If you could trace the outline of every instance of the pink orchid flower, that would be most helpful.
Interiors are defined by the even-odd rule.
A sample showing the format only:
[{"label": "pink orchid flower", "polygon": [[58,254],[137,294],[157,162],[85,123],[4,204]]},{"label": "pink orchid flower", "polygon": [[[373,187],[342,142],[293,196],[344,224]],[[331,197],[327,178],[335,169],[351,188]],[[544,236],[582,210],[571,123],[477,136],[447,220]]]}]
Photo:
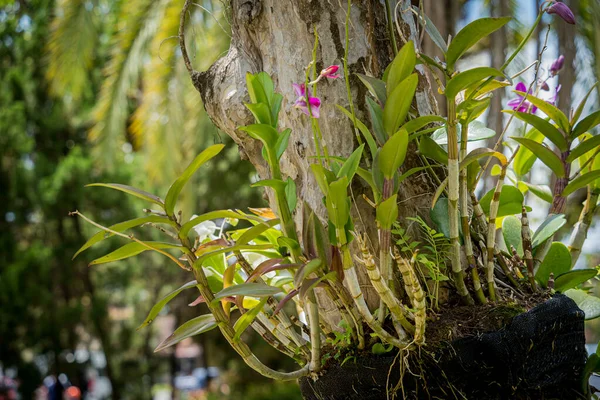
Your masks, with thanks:
[{"label": "pink orchid flower", "polygon": [[[308,96],[308,105],[306,99],[306,87],[304,83],[300,84],[295,83],[292,85],[297,96],[298,96],[294,104],[294,107],[298,108],[305,114],[311,116],[315,118],[319,118],[320,114],[320,110],[321,102],[319,98],[315,97]],[[310,106],[310,112],[308,111]]]},{"label": "pink orchid flower", "polygon": [[570,24],[575,24],[575,17],[573,13],[569,7],[565,4],[559,1],[553,1],[553,4],[549,7],[547,9],[548,14],[556,14],[560,17],[566,22]]},{"label": "pink orchid flower", "polygon": [[[517,97],[512,99],[507,103],[508,107],[511,107],[513,110],[521,112],[527,112],[536,113],[537,107],[533,105],[522,96],[517,93]],[[524,83],[520,82],[514,87],[518,92],[531,93],[531,91],[528,91]]]},{"label": "pink orchid flower", "polygon": [[325,77],[331,79],[335,79],[340,77],[339,73],[338,75],[337,73],[339,69],[339,65],[332,65],[322,70],[320,74],[320,77]]}]

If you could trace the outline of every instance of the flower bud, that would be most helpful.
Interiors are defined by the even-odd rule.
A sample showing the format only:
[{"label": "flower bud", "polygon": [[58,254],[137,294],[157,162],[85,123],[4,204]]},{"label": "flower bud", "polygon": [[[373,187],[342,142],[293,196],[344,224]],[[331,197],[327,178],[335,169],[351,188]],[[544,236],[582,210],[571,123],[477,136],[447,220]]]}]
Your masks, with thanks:
[{"label": "flower bud", "polygon": [[569,7],[565,4],[556,0],[551,6],[547,8],[548,14],[556,14],[562,18],[566,22],[570,24],[575,24],[575,17],[573,13]]}]

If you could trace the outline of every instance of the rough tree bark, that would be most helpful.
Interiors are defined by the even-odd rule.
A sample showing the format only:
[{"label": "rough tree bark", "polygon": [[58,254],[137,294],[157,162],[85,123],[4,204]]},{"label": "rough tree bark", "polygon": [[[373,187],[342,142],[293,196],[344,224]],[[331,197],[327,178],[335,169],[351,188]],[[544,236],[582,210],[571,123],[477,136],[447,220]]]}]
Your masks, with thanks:
[{"label": "rough tree bark", "polygon": [[[235,128],[254,122],[244,103],[248,98],[245,81],[246,72],[256,73],[264,70],[272,76],[277,91],[283,94],[284,99],[279,126],[293,129],[288,148],[282,159],[282,172],[296,181],[299,198],[309,204],[324,221],[326,212],[318,186],[310,171],[315,146],[309,118],[292,107],[295,100],[292,83],[304,81],[305,70],[312,59],[315,27],[319,35],[319,47],[317,51],[317,70],[332,64],[343,64],[347,1],[314,0],[231,0],[232,41],[228,53],[203,72],[191,71],[193,83],[200,93],[209,116],[218,127],[232,137],[238,146],[242,157],[249,159],[262,179],[269,178],[269,170],[261,155],[261,144]],[[393,58],[385,12],[385,2],[377,0],[359,1],[352,1],[349,29],[350,42],[348,64],[352,94],[359,120],[369,121],[365,106],[366,89],[353,74],[359,72],[381,77],[385,68]],[[344,82],[340,79],[319,84],[319,95],[323,103],[320,120],[323,136],[331,155],[348,156],[357,146],[355,133],[347,117],[336,109],[335,103],[347,107],[349,103]],[[431,197],[436,187],[426,173],[414,176],[402,185],[399,195],[399,216],[428,215]],[[376,237],[374,210],[361,197],[366,188],[355,182],[353,192],[357,206],[353,210],[357,230],[368,232],[371,239]],[[420,82],[413,106],[416,114],[423,115],[431,114],[435,109],[430,84],[420,68]],[[402,34],[397,37],[399,47],[409,39],[417,37],[413,14],[405,11],[411,2],[406,0],[397,7]],[[422,165],[419,157],[413,149],[407,158],[405,168]],[[371,305],[375,304],[374,292],[365,287],[367,300]],[[295,212],[295,219],[300,223],[301,213]],[[399,1],[390,1],[393,10]],[[363,275],[362,280],[366,284],[367,278]],[[271,206],[276,207],[271,197]]]}]

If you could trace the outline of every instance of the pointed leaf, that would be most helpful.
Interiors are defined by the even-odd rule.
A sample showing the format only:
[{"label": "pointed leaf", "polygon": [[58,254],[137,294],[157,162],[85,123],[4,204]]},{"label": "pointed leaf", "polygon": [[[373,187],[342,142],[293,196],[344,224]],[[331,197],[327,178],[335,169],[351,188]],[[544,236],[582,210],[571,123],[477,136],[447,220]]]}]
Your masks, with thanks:
[{"label": "pointed leaf", "polygon": [[[377,149],[377,145],[371,133],[364,123],[357,118],[355,120],[356,126],[365,138],[368,145],[373,158]],[[336,104],[336,107],[346,115],[351,121],[353,120],[352,115],[348,110],[341,106]]]},{"label": "pointed leaf", "polygon": [[552,124],[546,120],[532,113],[503,110],[503,112],[510,112],[516,117],[535,128],[557,146],[561,152],[567,151],[567,143],[562,133]]},{"label": "pointed leaf", "polygon": [[446,123],[446,120],[442,117],[434,115],[427,115],[425,116],[421,116],[411,120],[405,123],[400,129],[404,129],[410,134],[422,128],[427,125],[438,122],[444,124]]},{"label": "pointed leaf", "polygon": [[531,139],[526,138],[522,137],[513,137],[511,138],[528,149],[533,153],[547,166],[555,173],[557,177],[565,177],[565,172],[564,167],[560,159],[554,152],[543,145]]},{"label": "pointed leaf", "polygon": [[409,40],[400,50],[394,59],[389,70],[386,82],[386,88],[388,96],[394,91],[394,89],[412,73],[416,64],[416,54],[413,41]]},{"label": "pointed leaf", "polygon": [[397,220],[398,216],[397,194],[396,194],[383,201],[377,206],[376,211],[376,219],[378,223],[380,229],[385,230],[390,230],[393,224]]},{"label": "pointed leaf", "polygon": [[476,68],[470,69],[460,73],[451,78],[447,84],[445,91],[445,96],[449,99],[453,99],[463,90],[476,84],[479,85],[483,79],[491,77],[502,77],[503,73],[494,68],[488,67],[480,67]]},{"label": "pointed leaf", "polygon": [[329,193],[326,200],[326,204],[330,221],[339,229],[343,229],[347,222],[349,217],[349,209],[347,192],[348,182],[345,176],[329,185]]},{"label": "pointed leaf", "polygon": [[507,161],[506,157],[501,153],[488,148],[479,148],[472,151],[461,161],[459,166],[459,170],[466,168],[470,164],[484,157],[492,156],[498,159],[502,165],[506,165]]},{"label": "pointed leaf", "polygon": [[253,283],[244,283],[235,285],[225,288],[216,294],[215,295],[213,302],[214,303],[223,298],[241,295],[241,296],[262,297],[268,297],[282,292],[282,289],[261,283]]},{"label": "pointed leaf", "polygon": [[[89,265],[95,265],[112,262],[128,258],[139,254],[150,249],[142,244],[137,242],[131,242],[104,256],[92,261]],[[170,243],[148,241],[144,243],[156,249],[167,249],[174,248],[183,250],[182,246]]]},{"label": "pointed leaf", "polygon": [[549,203],[553,203],[553,197],[551,189],[548,186],[544,185],[536,185],[532,184],[523,181],[519,183],[523,183],[529,190],[530,191],[539,198]]},{"label": "pointed leaf", "polygon": [[449,70],[453,70],[456,62],[465,52],[480,40],[489,35],[510,21],[511,17],[503,17],[499,18],[483,18],[477,19],[469,24],[459,31],[450,44],[446,56],[446,62]]},{"label": "pointed leaf", "polygon": [[[165,216],[151,215],[144,217],[138,218],[131,220],[118,223],[109,227],[110,230],[118,232],[122,232],[131,228],[142,225],[146,223],[152,223],[167,224],[173,226],[177,225]],[[82,252],[105,239],[114,236],[114,234],[106,231],[100,231],[95,234],[77,251],[73,257],[74,259]]]},{"label": "pointed leaf", "polygon": [[279,135],[275,144],[276,153],[277,161],[281,158],[288,146],[289,139],[291,134],[291,129],[287,128],[280,134]]},{"label": "pointed leaf", "polygon": [[434,140],[427,136],[420,137],[419,148],[419,152],[424,156],[436,161],[441,164],[446,165],[448,164],[448,155],[446,151],[438,144]]},{"label": "pointed leaf", "polygon": [[562,214],[556,214],[548,217],[540,226],[533,235],[532,240],[532,248],[536,248],[537,246],[544,242],[555,234],[566,222],[565,216]]},{"label": "pointed leaf", "polygon": [[156,317],[169,301],[171,300],[184,290],[197,286],[197,281],[193,280],[183,285],[177,289],[169,293],[158,301],[151,309],[148,315],[141,325],[136,329],[139,330],[143,328],[153,322]]},{"label": "pointed leaf", "polygon": [[[597,276],[598,272],[596,269],[580,269],[578,270],[569,271],[559,275],[555,279],[555,290],[559,292],[564,292],[570,289],[575,288],[580,285]],[[569,257],[569,268],[571,259]]]},{"label": "pointed leaf", "polygon": [[364,74],[356,73],[355,75],[359,77],[359,78],[369,91],[380,103],[380,104],[385,105],[386,100],[387,96],[385,82],[376,78],[365,75]]},{"label": "pointed leaf", "polygon": [[392,179],[404,161],[408,147],[409,135],[405,130],[399,130],[384,144],[379,155],[379,166],[385,178]]},{"label": "pointed leaf", "polygon": [[232,210],[218,210],[206,213],[196,217],[183,224],[181,228],[179,233],[179,237],[183,239],[187,237],[190,231],[196,226],[203,222],[210,220],[224,218],[239,219],[251,221],[259,223],[265,223],[265,221],[259,217],[247,214],[240,211],[237,212]]},{"label": "pointed leaf", "polygon": [[110,183],[95,183],[86,185],[86,187],[92,187],[96,186],[101,187],[106,187],[124,192],[126,193],[156,204],[164,208],[164,202],[161,198],[157,196],[142,190],[127,185]]},{"label": "pointed leaf", "polygon": [[435,25],[428,16],[424,13],[422,9],[416,6],[413,6],[413,10],[415,10],[418,14],[418,20],[420,24],[425,30],[429,35],[431,39],[445,55],[448,49],[445,41]]},{"label": "pointed leaf", "polygon": [[[482,122],[478,121],[474,121],[469,124],[469,128],[467,141],[470,142],[485,140],[495,136],[496,132],[493,130],[486,127]],[[431,138],[437,143],[441,145],[447,145],[447,130],[446,125],[432,132]],[[460,135],[462,131],[461,125],[457,125],[457,135],[461,136]]]},{"label": "pointed leaf", "polygon": [[271,116],[271,111],[266,103],[245,103],[244,104],[251,112],[255,118],[257,124],[265,124],[272,125]]},{"label": "pointed leaf", "polygon": [[576,138],[582,134],[587,132],[591,129],[600,124],[600,110],[589,115],[580,121],[574,128],[572,134],[572,138]]},{"label": "pointed leaf", "polygon": [[418,82],[418,77],[416,73],[410,75],[410,76],[398,84],[397,86],[389,96],[383,111],[383,124],[385,132],[390,136],[396,132],[400,126],[405,120],[411,105],[416,89]]},{"label": "pointed leaf", "polygon": [[577,147],[574,148],[566,159],[569,163],[574,161],[583,155],[593,150],[596,150],[600,144],[600,135],[592,136],[580,142]]},{"label": "pointed leaf", "polygon": [[337,174],[337,178],[344,176],[347,178],[348,182],[351,182],[358,168],[362,155],[364,147],[364,144],[362,144],[352,153],[344,163]]},{"label": "pointed leaf", "polygon": [[[596,82],[588,91],[582,100],[573,114],[571,122],[571,125],[575,125],[575,124],[579,119],[587,101],[589,97],[594,90],[598,85],[599,82]],[[572,135],[573,139],[574,138],[578,137]]]},{"label": "pointed leaf", "polygon": [[570,131],[570,127],[569,122],[567,118],[558,108],[551,104],[530,94],[524,92],[518,91],[513,91],[522,97],[526,97],[526,99],[542,111],[556,123],[567,135]]},{"label": "pointed leaf", "polygon": [[277,142],[278,136],[277,130],[271,126],[266,124],[253,124],[250,125],[238,127],[238,129],[247,133],[253,138],[261,141],[267,149],[273,148]]},{"label": "pointed leaf", "polygon": [[566,186],[561,195],[564,197],[566,197],[571,194],[577,190],[582,188],[595,181],[600,177],[600,170],[595,170],[582,175],[573,180]]},{"label": "pointed leaf", "polygon": [[175,204],[182,189],[195,172],[205,163],[220,153],[224,146],[223,144],[217,144],[209,147],[200,153],[169,188],[165,201],[165,210],[168,215],[173,216]]},{"label": "pointed leaf", "polygon": [[211,314],[207,314],[188,321],[176,329],[174,333],[160,343],[154,351],[154,352],[158,352],[168,347],[175,345],[185,339],[214,329],[217,325],[214,316]]},{"label": "pointed leaf", "polygon": [[385,143],[389,135],[385,132],[383,119],[384,119],[382,107],[369,97],[367,97],[367,108],[368,108],[373,130],[373,132],[378,143],[381,144]]},{"label": "pointed leaf", "polygon": [[240,340],[241,335],[251,324],[262,310],[267,301],[267,298],[264,298],[253,308],[247,312],[242,315],[235,323],[234,328],[235,334],[233,340],[237,342]]},{"label": "pointed leaf", "polygon": [[[537,157],[534,152],[533,152],[524,146],[520,146],[517,151],[513,164],[514,170],[517,175],[522,176],[528,173],[531,169],[537,159]],[[538,143],[542,143],[544,139],[544,135],[534,128],[531,128],[524,137],[534,141]]]}]

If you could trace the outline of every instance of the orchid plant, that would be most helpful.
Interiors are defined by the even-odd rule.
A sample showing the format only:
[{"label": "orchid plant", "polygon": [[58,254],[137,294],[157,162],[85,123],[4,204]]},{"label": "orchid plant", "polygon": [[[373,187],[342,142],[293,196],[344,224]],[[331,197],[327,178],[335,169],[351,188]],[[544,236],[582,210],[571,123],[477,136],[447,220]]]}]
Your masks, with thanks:
[{"label": "orchid plant", "polygon": [[[543,13],[555,14],[568,23],[576,22],[572,13],[561,1],[545,1],[532,28],[501,68],[478,67],[459,72],[457,62],[474,44],[506,24],[510,18],[481,18],[465,26],[448,44],[418,8],[414,8],[419,21],[446,57],[442,62],[419,52],[410,40],[397,53],[381,78],[357,74],[370,93],[365,102],[371,119],[369,124],[358,119],[349,95],[350,110],[337,105],[357,129],[359,146],[346,158],[330,155],[318,128],[323,103],[316,93],[322,80],[348,79],[347,68],[332,64],[317,74],[315,58],[309,65],[303,82],[292,85],[296,98],[293,106],[310,118],[317,155],[310,167],[322,193],[326,212],[325,222],[297,194],[295,182],[281,173],[280,160],[288,146],[291,130],[279,126],[283,99],[268,73],[247,74],[248,107],[256,123],[238,128],[263,144],[263,156],[270,169],[270,178],[253,184],[271,191],[277,209],[217,210],[184,221],[176,209],[177,197],[194,172],[223,149],[221,144],[205,149],[173,184],[164,198],[121,184],[96,184],[140,197],[153,205],[147,216],[105,227],[76,212],[82,218],[101,229],[77,253],[111,236],[120,236],[132,241],[90,264],[113,262],[150,250],[161,253],[193,276],[191,281],[165,296],[152,308],[141,327],[149,325],[170,300],[186,289],[196,288],[200,295],[193,304],[205,303],[210,312],[186,322],[158,346],[157,351],[217,327],[247,364],[262,374],[275,379],[293,379],[321,371],[324,344],[342,330],[347,336],[343,346],[380,351],[393,348],[409,350],[425,345],[427,315],[440,309],[431,281],[448,281],[465,304],[483,304],[542,291],[563,292],[578,303],[589,319],[600,316],[600,300],[585,292],[586,283],[597,275],[598,269],[574,269],[600,196],[600,136],[591,134],[600,121],[600,110],[582,117],[588,95],[568,117],[556,107],[559,85],[549,97],[549,84],[565,65],[562,56],[552,63],[545,78],[540,78],[536,63],[536,78],[529,87],[520,80],[505,112],[510,115],[501,136],[506,149],[478,147],[469,152],[469,144],[497,135],[476,119],[489,107],[492,92],[514,84],[522,75],[508,76],[506,70],[540,23]],[[434,169],[443,178],[432,202],[429,222],[418,218],[432,240],[429,244],[406,239],[406,231],[398,223],[398,189],[411,174]],[[418,82],[417,63],[428,68],[446,99],[447,115],[414,116],[411,110]],[[356,178],[365,181],[371,192],[367,199],[373,207],[378,229],[377,238],[369,238],[355,228],[349,189]],[[250,328],[280,352],[296,360],[301,368],[292,372],[278,372],[261,363],[244,341],[244,332]],[[586,202],[568,246],[553,239],[566,222],[564,213],[569,196],[579,190],[588,190]],[[528,192],[551,204],[549,214],[537,230],[530,230],[525,196]],[[174,242],[147,242],[123,232],[144,224],[161,224]],[[553,188],[530,183],[526,178],[536,159],[546,166],[555,178]],[[358,269],[364,270],[381,301],[377,310],[369,309],[358,281]],[[336,326],[322,316],[316,293],[320,292],[336,306],[341,322]],[[499,162],[490,171],[496,182],[493,190],[478,197],[478,184],[493,158]],[[411,142],[418,150],[424,166],[405,171],[402,167]],[[523,135],[503,137],[514,120],[521,120]],[[361,250],[359,256],[350,252],[351,245]],[[301,225],[293,217],[301,213]]]}]

